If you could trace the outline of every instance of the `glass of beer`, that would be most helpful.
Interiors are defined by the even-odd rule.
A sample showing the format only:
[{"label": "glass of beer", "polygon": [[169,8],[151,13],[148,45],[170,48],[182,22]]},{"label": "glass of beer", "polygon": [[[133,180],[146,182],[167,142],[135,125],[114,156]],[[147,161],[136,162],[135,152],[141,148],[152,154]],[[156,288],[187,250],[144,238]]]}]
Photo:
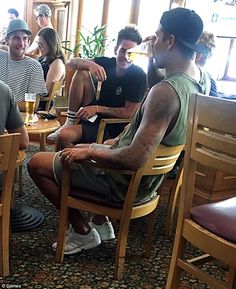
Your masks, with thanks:
[{"label": "glass of beer", "polygon": [[25,103],[26,113],[26,117],[25,121],[26,125],[32,125],[34,122],[34,115],[36,100],[36,93],[25,93]]},{"label": "glass of beer", "polygon": [[151,47],[151,41],[146,41],[132,48],[127,50],[128,60],[130,62],[136,59],[137,57],[142,56],[148,57],[152,55]]}]

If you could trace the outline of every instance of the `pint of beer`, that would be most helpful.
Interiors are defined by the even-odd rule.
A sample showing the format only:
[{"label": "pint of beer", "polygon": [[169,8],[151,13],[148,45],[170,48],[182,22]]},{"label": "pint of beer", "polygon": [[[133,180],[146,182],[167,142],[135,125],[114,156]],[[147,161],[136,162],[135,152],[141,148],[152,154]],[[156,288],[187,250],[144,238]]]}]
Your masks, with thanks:
[{"label": "pint of beer", "polygon": [[36,99],[36,94],[34,93],[25,93],[25,103],[26,113],[26,117],[25,121],[26,125],[30,125],[34,123],[34,114]]},{"label": "pint of beer", "polygon": [[143,56],[148,57],[152,55],[151,49],[150,46],[151,45],[150,41],[145,41],[147,42],[142,42],[142,43],[132,48],[127,50],[128,60],[130,62],[137,58],[139,56]]}]

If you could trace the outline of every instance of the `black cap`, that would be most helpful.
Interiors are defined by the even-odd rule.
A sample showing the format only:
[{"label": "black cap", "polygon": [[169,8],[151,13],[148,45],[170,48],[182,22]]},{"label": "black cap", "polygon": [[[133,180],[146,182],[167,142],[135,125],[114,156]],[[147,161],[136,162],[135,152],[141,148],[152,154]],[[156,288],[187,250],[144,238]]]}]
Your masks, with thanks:
[{"label": "black cap", "polygon": [[177,40],[193,50],[198,52],[202,52],[202,48],[197,42],[202,33],[203,29],[203,22],[199,15],[192,10],[184,8],[178,8],[172,9],[163,13],[160,22],[164,30],[175,36]]}]

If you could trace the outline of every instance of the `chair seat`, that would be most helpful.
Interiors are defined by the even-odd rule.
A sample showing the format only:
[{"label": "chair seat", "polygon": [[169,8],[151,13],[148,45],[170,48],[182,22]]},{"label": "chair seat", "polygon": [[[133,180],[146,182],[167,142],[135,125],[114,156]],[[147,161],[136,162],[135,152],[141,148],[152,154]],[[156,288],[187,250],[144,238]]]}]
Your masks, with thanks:
[{"label": "chair seat", "polygon": [[[120,208],[120,210],[123,206],[123,203],[121,202],[117,202],[105,199],[104,194],[103,194],[92,191],[84,190],[79,190],[75,188],[71,188],[69,195],[72,197],[86,201],[89,201],[100,205],[104,205],[108,206],[112,208]],[[139,206],[149,202],[153,199],[157,197],[157,194],[155,194],[151,198],[139,201],[134,203],[134,206]]]},{"label": "chair seat", "polygon": [[201,226],[206,229],[219,236],[231,242],[236,243],[236,197],[235,197],[222,201],[203,205],[192,208],[191,213],[191,218]]}]

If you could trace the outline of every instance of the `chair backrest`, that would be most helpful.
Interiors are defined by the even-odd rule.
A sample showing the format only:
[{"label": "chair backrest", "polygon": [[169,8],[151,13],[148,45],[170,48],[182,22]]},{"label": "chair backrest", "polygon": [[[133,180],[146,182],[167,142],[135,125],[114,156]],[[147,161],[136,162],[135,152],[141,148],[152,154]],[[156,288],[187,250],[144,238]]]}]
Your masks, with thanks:
[{"label": "chair backrest", "polygon": [[[61,91],[62,85],[62,81],[56,81],[54,82],[53,83],[52,88],[49,94],[48,98],[45,108],[45,109],[47,112],[50,108],[50,104],[59,93],[60,89]],[[41,100],[43,100],[42,98]]]},{"label": "chair backrest", "polygon": [[189,216],[192,203],[194,189],[196,165],[198,163],[227,173],[232,175],[236,175],[236,111],[236,102],[228,100],[210,97],[199,94],[193,94],[190,99],[189,114],[189,122],[187,142],[185,154],[183,189],[183,193],[186,192],[183,200],[184,204],[185,216]]},{"label": "chair backrest", "polygon": [[148,160],[144,166],[141,170],[143,175],[149,175],[164,174],[172,170],[179,156],[185,145],[171,146],[169,146],[159,145],[155,151],[151,154]]},{"label": "chair backrest", "polygon": [[41,96],[37,97],[35,108],[37,111],[40,101],[46,102],[45,109],[45,111],[49,111],[50,107],[51,101],[53,101],[56,96],[58,95],[60,90],[61,90],[62,86],[62,81],[57,81],[53,82],[51,90],[48,95],[48,96],[45,97]]},{"label": "chair backrest", "polygon": [[3,216],[6,212],[9,216],[10,212],[11,194],[14,181],[14,177],[15,171],[17,164],[17,157],[19,149],[20,141],[20,135],[19,133],[15,133],[13,134],[9,134],[1,135],[0,138],[0,169],[2,176],[1,191],[0,216]]},{"label": "chair backrest", "polygon": [[125,202],[124,207],[128,207],[132,206],[135,201],[136,195],[141,181],[143,176],[147,176],[164,174],[172,170],[179,156],[185,145],[169,146],[159,145],[153,153],[149,157],[144,166],[137,171],[133,174],[130,182]]},{"label": "chair backrest", "polygon": [[114,118],[102,118],[100,121],[97,134],[96,143],[101,144],[103,143],[104,139],[105,129],[106,125],[111,124],[126,124],[130,123],[132,119],[128,119]]}]

